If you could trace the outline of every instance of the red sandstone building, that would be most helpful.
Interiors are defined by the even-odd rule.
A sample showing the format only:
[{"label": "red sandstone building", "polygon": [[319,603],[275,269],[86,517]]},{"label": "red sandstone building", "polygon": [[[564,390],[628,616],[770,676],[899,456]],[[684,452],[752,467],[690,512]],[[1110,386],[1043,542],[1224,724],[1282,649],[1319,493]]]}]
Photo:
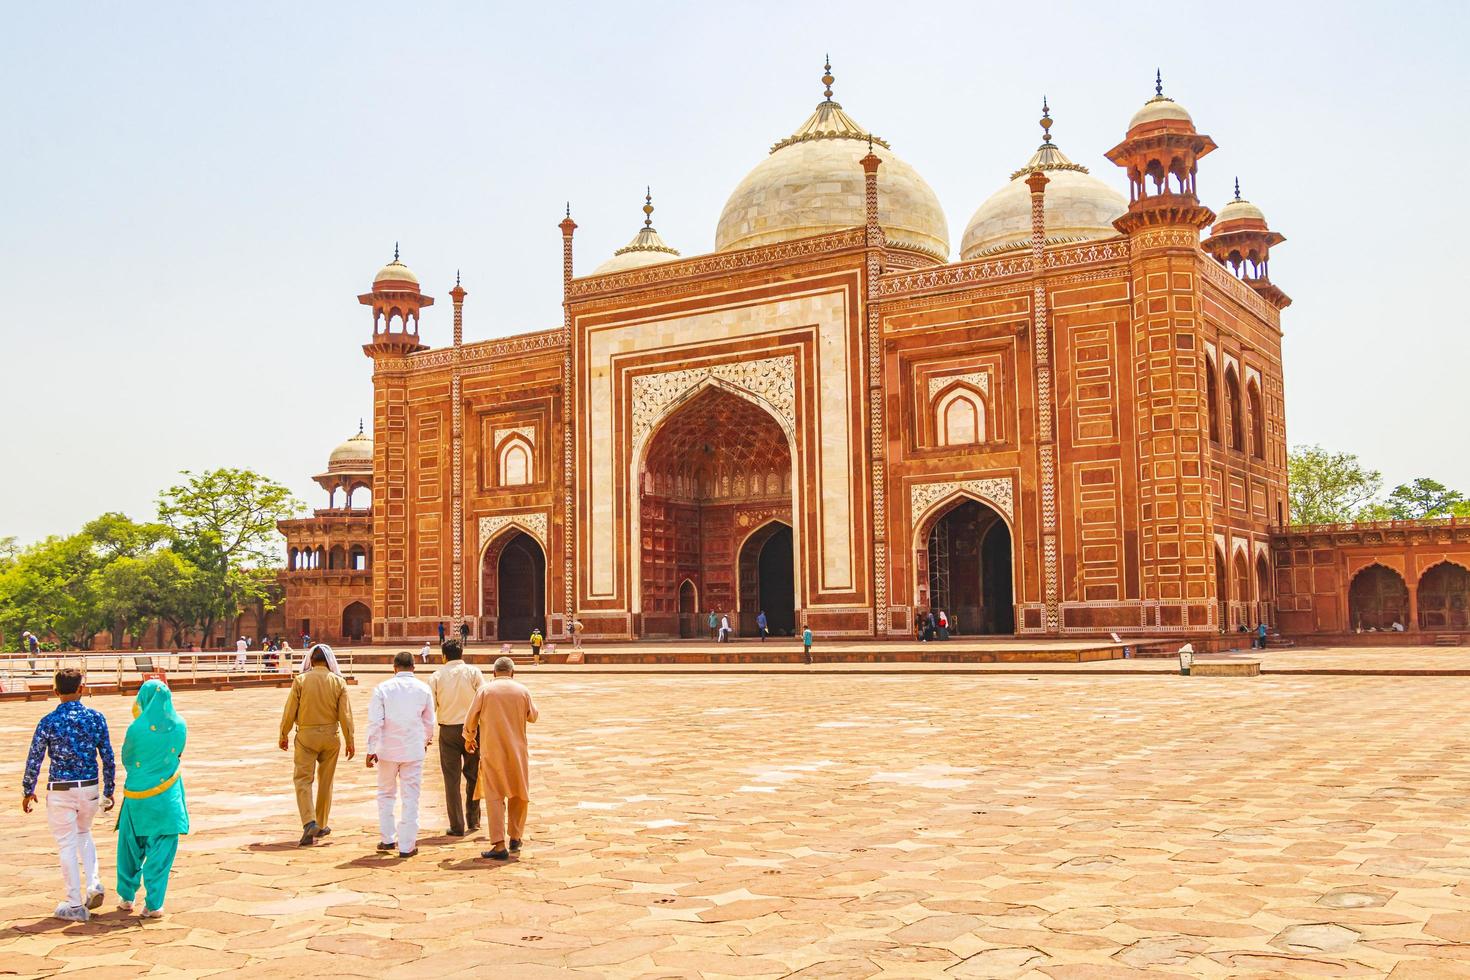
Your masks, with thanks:
[{"label": "red sandstone building", "polygon": [[[651,199],[636,237],[589,274],[574,274],[571,212],[562,220],[563,322],[540,333],[465,343],[463,286],[452,288],[453,344],[432,350],[420,340],[420,314],[435,302],[396,255],[358,300],[371,311],[374,402],[371,461],[326,488],[371,481],[372,514],[334,507],[283,527],[290,542],[287,629],[351,636],[355,602],[370,606],[373,641],[402,641],[465,622],[474,638],[524,639],[533,625],[562,636],[574,611],[592,637],[694,636],[714,610],[748,633],[761,609],[779,634],[807,625],[824,637],[909,637],[928,610],[946,609],[961,633],[1210,635],[1273,618],[1279,587],[1297,612],[1299,548],[1273,547],[1273,529],[1288,521],[1280,313],[1291,301],[1267,276],[1270,249],[1283,240],[1238,190],[1217,215],[1200,201],[1196,175],[1215,144],[1159,86],[1105,156],[1127,175],[1126,198],[1059,150],[1044,112],[1042,145],[974,212],[953,260],[946,214],[922,177],[832,100],[829,68],[824,99],[730,194],[710,254],[683,257],[653,229]],[[338,571],[330,556],[340,547],[350,564]]]}]

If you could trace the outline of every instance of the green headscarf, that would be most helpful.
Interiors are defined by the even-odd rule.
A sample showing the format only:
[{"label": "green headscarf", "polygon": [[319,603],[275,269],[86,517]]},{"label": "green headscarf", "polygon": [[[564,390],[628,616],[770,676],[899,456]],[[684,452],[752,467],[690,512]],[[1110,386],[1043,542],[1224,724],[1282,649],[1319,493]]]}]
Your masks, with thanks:
[{"label": "green headscarf", "polygon": [[188,834],[189,827],[180,766],[187,733],[185,722],[173,707],[171,690],[161,681],[152,679],[141,686],[134,704],[135,719],[128,728],[122,749],[122,759],[126,774],[123,805],[119,817],[120,828],[126,823],[137,836]]}]

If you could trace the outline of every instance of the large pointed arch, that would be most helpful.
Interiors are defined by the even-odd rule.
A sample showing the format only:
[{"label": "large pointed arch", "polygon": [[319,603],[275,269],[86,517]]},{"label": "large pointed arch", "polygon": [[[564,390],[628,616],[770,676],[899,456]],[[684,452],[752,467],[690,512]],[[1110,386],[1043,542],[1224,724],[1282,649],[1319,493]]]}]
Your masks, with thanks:
[{"label": "large pointed arch", "polygon": [[[916,627],[922,628],[924,617],[931,611],[944,610],[962,633],[1014,633],[1019,620],[1015,612],[1021,584],[1021,566],[1012,515],[1007,494],[985,492],[986,481],[966,481],[933,498],[914,515],[912,538]],[[975,586],[979,612],[969,602],[954,602],[956,591],[949,587],[949,595],[936,595],[936,576],[948,575],[951,570],[939,568],[941,562],[950,562],[948,535],[943,556],[936,551],[936,535],[942,524],[970,504],[993,516],[993,520],[980,530],[974,544],[976,549]],[[1003,563],[1005,569],[1003,582],[996,578]],[[1010,606],[1004,610],[989,608],[1001,604]]]}]

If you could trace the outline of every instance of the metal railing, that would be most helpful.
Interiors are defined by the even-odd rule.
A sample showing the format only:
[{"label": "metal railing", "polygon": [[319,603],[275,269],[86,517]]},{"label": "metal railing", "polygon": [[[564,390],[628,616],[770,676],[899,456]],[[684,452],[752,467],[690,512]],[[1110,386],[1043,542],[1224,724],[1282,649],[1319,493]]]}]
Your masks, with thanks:
[{"label": "metal railing", "polygon": [[[201,680],[259,680],[290,677],[300,669],[303,651],[289,650],[286,657],[261,650],[251,650],[242,654],[234,651],[111,651],[102,653],[79,651],[26,654],[0,654],[0,693],[50,690],[56,670],[69,667],[82,669],[90,684],[122,684],[161,674],[165,677],[189,677],[191,684]],[[349,649],[336,654],[338,665],[344,677],[354,676],[353,654]]]}]

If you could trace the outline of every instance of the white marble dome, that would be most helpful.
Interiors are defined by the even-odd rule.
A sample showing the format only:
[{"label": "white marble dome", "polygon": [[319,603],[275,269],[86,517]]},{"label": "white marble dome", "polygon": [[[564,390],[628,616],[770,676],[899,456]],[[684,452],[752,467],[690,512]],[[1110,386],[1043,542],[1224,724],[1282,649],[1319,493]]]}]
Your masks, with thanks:
[{"label": "white marble dome", "polygon": [[1181,121],[1193,128],[1192,116],[1183,106],[1171,99],[1160,94],[1146,102],[1132,117],[1128,127],[1130,131],[1143,124],[1165,120]]},{"label": "white marble dome", "polygon": [[1071,161],[1051,141],[1047,140],[1007,184],[990,196],[975,212],[965,230],[961,245],[961,259],[966,260],[1030,246],[1032,230],[1031,195],[1025,179],[1034,170],[1043,171],[1050,180],[1045,187],[1044,206],[1046,240],[1050,244],[1111,238],[1119,234],[1111,223],[1127,211],[1127,200],[1122,194],[1089,173],[1086,168]]},{"label": "white marble dome", "polygon": [[615,251],[612,257],[602,263],[593,270],[592,275],[600,275],[619,272],[674,260],[680,256],[680,252],[666,244],[651,223],[651,216],[654,210],[650,192],[646,195],[643,209],[645,216],[644,225],[627,245]]},{"label": "white marble dome", "polygon": [[367,436],[360,426],[359,432],[336,447],[329,456],[328,473],[359,473],[372,471],[374,442],[371,437]]},{"label": "white marble dome", "polygon": [[398,259],[396,247],[394,260],[380,269],[373,279],[374,285],[385,282],[405,282],[417,286],[419,281],[415,274]]},{"label": "white marble dome", "polygon": [[[754,168],[730,195],[719,220],[714,241],[717,252],[748,248],[863,226],[866,221],[864,172],[859,161],[869,152],[869,134],[830,99],[831,72],[824,76],[828,97],[795,133],[775,145],[767,158]],[[915,251],[944,262],[949,256],[949,232],[944,213],[933,190],[911,166],[892,153],[883,140],[872,138],[871,150],[883,161],[878,171],[879,219],[890,247]]]}]

